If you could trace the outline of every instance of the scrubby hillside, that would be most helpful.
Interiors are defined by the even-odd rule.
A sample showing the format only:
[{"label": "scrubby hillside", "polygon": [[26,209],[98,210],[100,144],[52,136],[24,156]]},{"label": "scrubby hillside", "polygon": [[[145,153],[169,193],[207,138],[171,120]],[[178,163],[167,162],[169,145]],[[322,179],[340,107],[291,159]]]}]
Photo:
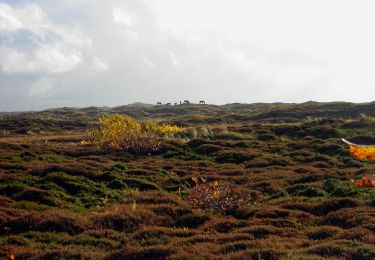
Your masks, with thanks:
[{"label": "scrubby hillside", "polygon": [[244,122],[279,123],[300,123],[301,121],[326,118],[353,119],[357,119],[364,116],[371,117],[375,117],[375,102],[358,104],[341,102],[324,103],[312,102],[307,102],[300,104],[274,103],[236,104],[231,104],[219,106],[215,105],[203,105],[189,104],[165,106],[167,105],[155,106],[140,103],[112,108],[107,107],[63,108],[47,110],[39,112],[24,112],[0,113],[0,129],[3,131],[7,130],[18,133],[25,133],[28,131],[36,131],[51,130],[55,131],[62,130],[85,129],[94,125],[97,123],[98,115],[118,113],[125,114],[138,119],[152,119],[165,120],[182,125],[217,124]]},{"label": "scrubby hillside", "polygon": [[[354,187],[350,180],[359,178],[366,173],[374,173],[375,164],[358,161],[350,157],[346,145],[340,142],[341,136],[359,143],[375,143],[375,104],[323,103],[308,102],[303,104],[234,104],[222,106],[202,105],[158,106],[127,106],[112,108],[57,109],[39,112],[1,114],[0,123],[0,256],[14,255],[16,259],[45,258],[139,259],[319,259],[324,258],[375,259],[375,189]],[[190,127],[190,135],[180,139],[164,140],[160,150],[150,155],[139,155],[128,152],[100,150],[95,145],[81,145],[84,130],[98,125],[98,113],[123,113],[140,119],[151,118]],[[199,193],[202,203],[192,199],[191,195],[196,189],[196,182],[222,188],[229,200],[247,197],[245,203],[233,203],[229,210],[225,203],[206,196],[217,196],[213,193]]]}]

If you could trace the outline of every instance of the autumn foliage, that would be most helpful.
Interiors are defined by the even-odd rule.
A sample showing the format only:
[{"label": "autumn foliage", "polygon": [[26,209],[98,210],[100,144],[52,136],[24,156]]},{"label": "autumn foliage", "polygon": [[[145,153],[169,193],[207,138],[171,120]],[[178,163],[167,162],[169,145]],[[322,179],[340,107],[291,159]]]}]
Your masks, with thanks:
[{"label": "autumn foliage", "polygon": [[356,186],[359,187],[375,187],[375,175],[374,175],[367,174],[363,176],[362,179],[354,181],[353,181]]},{"label": "autumn foliage", "polygon": [[[365,145],[359,145],[351,143],[343,139],[343,141],[349,145],[349,151],[351,155],[352,156],[360,160],[362,160],[375,161],[375,146]],[[375,175],[366,174],[359,180],[353,181],[354,185],[358,187],[375,187]]]},{"label": "autumn foliage", "polygon": [[86,140],[81,141],[83,144],[90,143],[98,144],[101,148],[111,150],[125,150],[137,153],[152,152],[158,150],[162,139],[174,136],[172,135],[179,132],[183,129],[173,125],[163,124],[152,121],[139,121],[129,116],[118,114],[113,114],[108,116],[101,116],[99,119],[100,125],[98,128],[87,131],[86,136]]},{"label": "autumn foliage", "polygon": [[188,197],[188,201],[194,206],[198,208],[211,210],[225,214],[230,214],[234,212],[242,206],[253,203],[255,199],[252,195],[245,192],[239,191],[232,187],[225,185],[221,185],[216,181],[212,183],[208,183],[205,178],[198,176],[200,177],[193,177],[194,186],[189,189]]},{"label": "autumn foliage", "polygon": [[375,161],[375,146],[359,146],[351,144],[350,147],[350,152],[352,156],[358,158],[356,159],[364,160]]}]

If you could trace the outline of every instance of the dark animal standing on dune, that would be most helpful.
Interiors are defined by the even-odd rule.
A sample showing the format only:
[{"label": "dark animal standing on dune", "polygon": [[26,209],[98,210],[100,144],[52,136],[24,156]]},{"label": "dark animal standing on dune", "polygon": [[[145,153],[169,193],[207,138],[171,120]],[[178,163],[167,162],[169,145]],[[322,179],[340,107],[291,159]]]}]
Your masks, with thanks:
[{"label": "dark animal standing on dune", "polygon": [[157,102],[157,105],[161,105],[163,103],[161,102]]},{"label": "dark animal standing on dune", "polygon": [[205,101],[201,100],[200,102],[199,100],[199,104],[206,104]]},{"label": "dark animal standing on dune", "polygon": [[190,101],[188,100],[184,100],[184,104],[190,104]]}]

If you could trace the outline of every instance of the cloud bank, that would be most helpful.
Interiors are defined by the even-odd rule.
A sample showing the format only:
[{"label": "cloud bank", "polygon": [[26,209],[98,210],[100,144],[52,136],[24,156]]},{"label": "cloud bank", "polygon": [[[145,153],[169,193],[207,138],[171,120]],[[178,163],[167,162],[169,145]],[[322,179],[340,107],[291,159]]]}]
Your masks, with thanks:
[{"label": "cloud bank", "polygon": [[0,111],[39,109],[63,106],[115,106],[139,101],[153,103],[158,101],[173,102],[188,99],[195,101],[203,99],[210,103],[248,102],[302,102],[310,100],[325,101],[341,100],[358,102],[371,101],[375,95],[375,80],[372,74],[375,68],[375,36],[371,33],[375,18],[371,12],[375,5],[370,1],[307,1],[287,0],[282,2],[274,0],[259,1],[195,0],[129,0],[121,1],[77,0],[35,1],[0,1]]}]

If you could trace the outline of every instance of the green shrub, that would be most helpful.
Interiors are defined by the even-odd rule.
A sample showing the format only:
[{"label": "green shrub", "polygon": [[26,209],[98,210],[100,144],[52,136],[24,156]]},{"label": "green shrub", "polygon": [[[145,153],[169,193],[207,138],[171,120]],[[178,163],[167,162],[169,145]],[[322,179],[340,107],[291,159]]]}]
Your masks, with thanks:
[{"label": "green shrub", "polygon": [[341,181],[334,179],[329,179],[324,181],[324,190],[330,194],[332,196],[340,197],[344,197],[348,196],[350,197],[354,197],[359,194],[359,190],[350,183]]},{"label": "green shrub", "polygon": [[271,134],[262,134],[258,135],[257,139],[263,141],[272,141],[276,140],[275,136]]},{"label": "green shrub", "polygon": [[296,184],[298,185],[291,186],[286,189],[287,192],[291,195],[296,196],[315,197],[320,197],[325,196],[325,192],[322,190],[320,188],[302,184]]},{"label": "green shrub", "polygon": [[226,151],[220,151],[217,155],[216,157],[216,161],[220,163],[235,163],[237,164],[242,163],[248,160],[254,159],[256,156],[257,155],[251,152],[242,151],[230,150],[224,150]]},{"label": "green shrub", "polygon": [[204,144],[200,146],[197,149],[197,150],[199,153],[208,154],[214,153],[221,150],[222,148],[223,147],[211,144]]},{"label": "green shrub", "polygon": [[330,155],[346,155],[348,154],[347,150],[342,147],[342,146],[335,143],[326,143],[317,147],[317,151],[320,153]]}]

